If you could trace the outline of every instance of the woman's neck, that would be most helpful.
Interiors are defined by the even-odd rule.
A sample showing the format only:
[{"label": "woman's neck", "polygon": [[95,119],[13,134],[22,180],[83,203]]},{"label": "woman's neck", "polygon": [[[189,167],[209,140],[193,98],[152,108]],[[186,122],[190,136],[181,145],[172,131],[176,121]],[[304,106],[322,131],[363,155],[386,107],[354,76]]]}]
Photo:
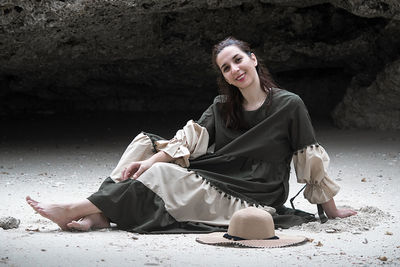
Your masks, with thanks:
[{"label": "woman's neck", "polygon": [[263,90],[260,87],[259,83],[254,86],[242,89],[239,89],[241,92],[244,99],[243,102],[243,108],[246,110],[254,110],[259,108],[264,102],[267,96],[267,93]]}]

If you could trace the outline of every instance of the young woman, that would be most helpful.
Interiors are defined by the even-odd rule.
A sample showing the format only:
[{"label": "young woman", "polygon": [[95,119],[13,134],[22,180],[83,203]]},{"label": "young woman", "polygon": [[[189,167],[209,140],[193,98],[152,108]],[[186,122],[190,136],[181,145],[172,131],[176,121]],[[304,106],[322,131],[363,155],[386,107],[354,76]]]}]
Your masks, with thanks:
[{"label": "young woman", "polygon": [[116,223],[119,228],[139,232],[182,232],[215,231],[227,226],[232,215],[237,210],[252,206],[267,210],[273,215],[276,227],[289,227],[316,219],[312,214],[284,207],[289,191],[290,162],[293,158],[298,182],[307,184],[303,195],[312,203],[319,204],[329,218],[352,216],[356,212],[346,209],[337,209],[333,198],[340,188],[329,178],[326,171],[330,158],[318,143],[305,106],[297,95],[277,88],[269,74],[245,42],[230,37],[215,45],[213,52],[213,62],[219,74],[218,83],[220,94],[197,122],[190,121],[170,140],[163,140],[160,136],[144,133],[139,134],[127,148],[117,166],[98,191],[86,199],[76,203],[60,204],[46,204],[27,197],[27,203],[41,215],[55,222],[64,230],[72,229],[83,230],[109,227],[111,222]]}]

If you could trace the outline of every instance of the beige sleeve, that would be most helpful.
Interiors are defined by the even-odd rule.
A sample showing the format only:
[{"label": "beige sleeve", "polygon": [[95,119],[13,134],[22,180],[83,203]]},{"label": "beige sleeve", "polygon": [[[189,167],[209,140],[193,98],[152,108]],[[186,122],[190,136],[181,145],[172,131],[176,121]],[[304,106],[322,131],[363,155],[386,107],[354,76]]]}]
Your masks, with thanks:
[{"label": "beige sleeve", "polygon": [[191,119],[182,129],[178,131],[174,137],[170,140],[164,140],[156,141],[155,143],[157,151],[163,151],[174,158],[172,162],[184,167],[190,167],[189,159],[194,159],[206,153],[208,145],[209,137],[207,130],[203,127],[196,123]]},{"label": "beige sleeve", "polygon": [[146,135],[142,133],[136,136],[126,149],[122,156],[117,165],[110,175],[111,178],[116,182],[118,182],[117,178],[121,178],[122,173],[125,168],[129,166],[129,164],[136,161],[140,161],[145,160],[149,158],[154,155],[153,146],[151,139]]},{"label": "beige sleeve", "polygon": [[333,198],[338,192],[340,188],[335,182],[328,177],[327,171],[330,159],[324,148],[319,145],[312,145],[295,153],[293,157],[293,161],[296,173],[298,183],[306,183],[307,185],[304,192],[304,196],[311,204],[321,204],[326,202]]}]

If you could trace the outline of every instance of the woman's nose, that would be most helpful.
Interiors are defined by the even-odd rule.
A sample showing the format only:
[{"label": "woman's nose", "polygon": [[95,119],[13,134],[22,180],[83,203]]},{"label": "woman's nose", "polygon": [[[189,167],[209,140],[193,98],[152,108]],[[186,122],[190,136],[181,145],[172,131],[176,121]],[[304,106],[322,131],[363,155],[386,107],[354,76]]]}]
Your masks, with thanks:
[{"label": "woman's nose", "polygon": [[233,72],[237,72],[239,69],[238,65],[234,65],[236,64],[232,65],[231,69]]}]

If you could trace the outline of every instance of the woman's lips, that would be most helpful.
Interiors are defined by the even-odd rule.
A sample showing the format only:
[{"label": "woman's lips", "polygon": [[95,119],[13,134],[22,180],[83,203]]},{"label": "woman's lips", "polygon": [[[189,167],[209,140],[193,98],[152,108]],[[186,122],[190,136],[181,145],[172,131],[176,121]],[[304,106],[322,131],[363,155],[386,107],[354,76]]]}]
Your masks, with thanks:
[{"label": "woman's lips", "polygon": [[242,74],[236,78],[236,80],[241,81],[243,81],[245,77],[245,73]]}]

